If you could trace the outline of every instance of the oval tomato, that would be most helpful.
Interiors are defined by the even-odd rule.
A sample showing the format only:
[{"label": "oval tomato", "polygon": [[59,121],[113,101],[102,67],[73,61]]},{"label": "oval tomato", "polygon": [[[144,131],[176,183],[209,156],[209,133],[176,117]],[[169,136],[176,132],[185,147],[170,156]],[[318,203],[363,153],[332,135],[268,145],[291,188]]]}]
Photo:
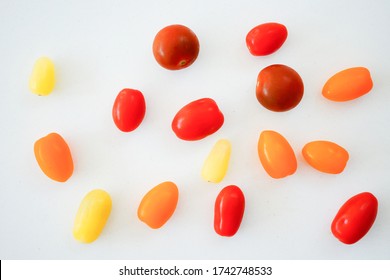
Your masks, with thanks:
[{"label": "oval tomato", "polygon": [[74,224],[73,231],[73,235],[75,239],[81,242],[86,243],[90,243],[96,240],[99,236],[103,230],[110,215],[112,207],[112,201],[110,195],[105,191],[100,189],[96,189],[89,192],[84,198],[81,203],[77,212]]},{"label": "oval tomato", "polygon": [[145,100],[143,95],[140,91],[132,89],[124,89],[120,91],[115,100],[112,111],[112,114],[115,125],[123,132],[128,132],[132,131],[138,127],[141,123],[143,119],[145,114],[146,108]]},{"label": "oval tomato", "polygon": [[224,121],[224,117],[222,113],[219,109],[216,103],[213,99],[209,98],[201,98],[203,99],[196,100],[186,105],[181,109],[177,113],[174,118],[171,125],[172,129],[179,139],[191,141],[198,140],[202,139],[211,134],[215,132],[223,125]]},{"label": "oval tomato", "polygon": [[145,223],[150,227],[154,229],[160,228],[168,221],[175,211],[178,201],[179,196],[179,192],[177,186],[172,182],[168,181],[159,184],[150,190],[143,198],[138,208],[138,215],[139,219]]},{"label": "oval tomato", "polygon": [[260,104],[261,104],[266,108],[272,111],[279,112],[287,111],[297,106],[303,97],[304,87],[302,79],[295,70],[285,65],[275,64],[267,67],[260,71],[257,79],[256,92],[256,96]]},{"label": "oval tomato", "polygon": [[55,133],[51,133],[37,140],[34,145],[34,151],[35,157],[42,171],[50,178],[56,181],[61,182],[65,182],[72,176],[74,168],[73,161],[70,149],[68,145],[64,139],[59,134]]},{"label": "oval tomato", "polygon": [[215,203],[214,224],[214,228],[217,234],[228,237],[232,236],[237,232],[239,228],[244,214],[245,206],[245,198],[243,193],[240,188],[234,185],[231,185],[224,188],[219,194],[216,199]]},{"label": "oval tomato", "polygon": [[153,53],[156,60],[162,67],[171,70],[177,70],[185,68],[191,65],[196,59],[198,55],[200,46],[199,47],[199,42],[197,37],[193,31],[187,27],[182,25],[171,25],[164,28],[158,32],[154,39],[153,46]]},{"label": "oval tomato", "polygon": [[360,97],[370,92],[373,86],[373,82],[370,73],[368,69],[364,67],[356,67],[352,68],[349,68],[341,71],[332,76],[326,83],[323,88],[322,93],[324,97],[330,100],[340,102],[349,101]]},{"label": "oval tomato", "polygon": [[354,196],[344,203],[336,215],[331,225],[331,230],[334,236],[342,242],[346,244],[353,244],[360,240],[370,229],[376,218],[378,207],[378,202],[375,196],[367,191]]},{"label": "oval tomato", "polygon": [[251,30],[249,32],[246,37],[246,43],[249,50],[252,55],[259,56],[263,56],[271,54],[278,50],[283,44],[287,38],[288,33],[287,29],[284,25],[277,23],[265,23],[255,27]]},{"label": "oval tomato", "polygon": [[32,92],[38,95],[45,96],[50,94],[54,90],[56,80],[55,75],[55,68],[54,64],[50,58],[44,57],[40,57],[35,63],[33,69],[29,82],[29,87]]},{"label": "oval tomato", "polygon": [[216,142],[204,163],[201,173],[202,178],[208,182],[217,183],[221,182],[226,175],[230,159],[231,151],[231,144],[229,140],[225,139],[221,139]]},{"label": "oval tomato", "polygon": [[319,140],[308,143],[304,146],[302,150],[302,154],[305,160],[314,168],[322,172],[333,174],[339,174],[344,170],[349,159],[349,155],[347,151],[342,147],[333,142],[327,141],[323,141]]},{"label": "oval tomato", "polygon": [[266,172],[273,178],[278,179],[291,175],[295,173],[297,169],[297,160],[294,152],[291,146],[285,138],[280,134],[274,131],[267,130],[262,132],[261,133],[258,142],[258,155],[261,163]]}]

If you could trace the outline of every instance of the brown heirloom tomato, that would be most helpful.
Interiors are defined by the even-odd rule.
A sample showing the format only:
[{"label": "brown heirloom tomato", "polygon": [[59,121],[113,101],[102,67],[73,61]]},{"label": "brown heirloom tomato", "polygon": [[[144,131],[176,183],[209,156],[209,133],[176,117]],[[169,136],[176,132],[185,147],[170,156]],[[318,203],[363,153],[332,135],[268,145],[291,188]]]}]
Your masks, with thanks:
[{"label": "brown heirloom tomato", "polygon": [[185,68],[191,65],[197,58],[199,51],[199,42],[197,37],[193,31],[187,27],[182,25],[170,25],[160,30],[154,38],[153,47],[153,53],[156,60],[162,67],[171,70],[177,70]]},{"label": "brown heirloom tomato", "polygon": [[256,96],[259,102],[266,108],[272,111],[280,112],[287,111],[297,106],[303,97],[304,87],[302,79],[295,70],[285,65],[275,64],[267,67],[260,71],[257,79],[256,92]]}]

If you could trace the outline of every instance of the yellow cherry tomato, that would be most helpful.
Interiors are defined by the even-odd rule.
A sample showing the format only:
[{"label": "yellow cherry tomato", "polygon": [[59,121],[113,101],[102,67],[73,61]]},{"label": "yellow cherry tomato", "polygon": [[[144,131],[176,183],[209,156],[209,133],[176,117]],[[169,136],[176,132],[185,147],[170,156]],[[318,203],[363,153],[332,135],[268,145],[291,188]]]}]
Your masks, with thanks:
[{"label": "yellow cherry tomato", "polygon": [[231,145],[229,141],[225,139],[221,139],[215,144],[204,163],[201,174],[203,179],[209,182],[217,183],[222,181],[227,171],[229,163],[231,151]]},{"label": "yellow cherry tomato", "polygon": [[29,82],[29,87],[32,92],[38,95],[46,96],[51,93],[55,85],[55,71],[53,62],[49,58],[45,57],[40,57],[35,63]]},{"label": "yellow cherry tomato", "polygon": [[36,141],[34,145],[34,149],[35,157],[42,171],[50,178],[56,181],[60,182],[64,182],[68,180],[71,176],[73,172],[73,162],[71,154],[69,147],[63,138],[59,134],[55,133],[51,133],[46,136]]},{"label": "yellow cherry tomato", "polygon": [[342,147],[332,142],[328,141],[314,141],[307,144],[303,147],[302,152],[304,159],[313,167],[318,170],[322,172],[333,174],[337,174],[341,173],[344,169],[349,159],[349,155],[347,151]]},{"label": "yellow cherry tomato", "polygon": [[258,153],[261,163],[266,171],[271,177],[276,179],[283,178],[290,175],[294,174],[297,168],[297,161],[293,150],[287,140],[280,134],[274,131],[263,131],[260,135],[258,143]]},{"label": "yellow cherry tomato", "polygon": [[140,220],[147,224],[150,228],[156,229],[162,227],[170,218],[173,214],[176,208],[178,200],[178,195],[179,195],[177,186],[172,182],[167,181],[160,184],[151,189],[143,198],[139,206],[138,211],[138,216]]},{"label": "yellow cherry tomato", "polygon": [[372,89],[373,85],[369,70],[363,67],[356,67],[352,68],[346,69],[337,73],[328,80],[325,84],[322,91],[323,96],[328,99],[334,101],[339,101],[339,102],[352,100],[357,98],[367,93]]},{"label": "yellow cherry tomato", "polygon": [[96,189],[89,192],[84,198],[81,203],[76,216],[73,229],[73,235],[75,239],[81,242],[86,243],[90,243],[94,241],[98,238],[102,231],[109,217],[111,211],[112,205],[112,201],[110,196],[105,190]]}]

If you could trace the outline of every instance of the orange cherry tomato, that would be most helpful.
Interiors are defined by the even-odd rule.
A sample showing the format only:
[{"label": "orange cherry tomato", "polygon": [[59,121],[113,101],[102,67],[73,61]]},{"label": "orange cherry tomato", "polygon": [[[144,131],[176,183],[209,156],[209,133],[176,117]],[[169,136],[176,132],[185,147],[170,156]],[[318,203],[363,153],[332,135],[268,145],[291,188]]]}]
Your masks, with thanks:
[{"label": "orange cherry tomato", "polygon": [[140,220],[147,224],[150,228],[156,229],[162,227],[170,218],[173,214],[176,208],[179,194],[177,186],[173,182],[164,182],[156,186],[147,193],[143,198],[139,206],[138,211],[138,216]]},{"label": "orange cherry tomato", "polygon": [[363,67],[356,67],[352,68],[346,69],[337,73],[328,80],[325,84],[322,91],[323,96],[329,100],[341,102],[346,101],[352,100],[357,98],[368,93],[372,89],[373,85],[369,70]]},{"label": "orange cherry tomato", "polygon": [[56,181],[63,182],[67,181],[71,176],[73,172],[73,162],[70,150],[67,144],[63,138],[59,134],[55,133],[51,133],[46,136],[36,141],[34,145],[34,149],[35,157],[42,171],[50,178]]},{"label": "orange cherry tomato", "polygon": [[153,53],[156,60],[162,67],[171,70],[177,70],[185,68],[191,65],[197,58],[200,48],[198,39],[194,32],[186,26],[180,25],[170,25],[160,30],[154,38],[153,47]]},{"label": "orange cherry tomato", "polygon": [[354,196],[344,203],[336,215],[331,225],[331,230],[334,236],[342,242],[346,244],[351,244],[355,243],[365,236],[372,226],[376,218],[378,209],[378,202],[375,196],[367,191]]},{"label": "orange cherry tomato", "polygon": [[227,236],[229,237],[235,235],[239,228],[244,214],[245,206],[245,198],[243,193],[240,188],[234,185],[231,185],[224,188],[219,194],[216,199],[215,203],[214,226],[216,233],[222,236]]},{"label": "orange cherry tomato", "polygon": [[275,64],[267,67],[260,71],[257,78],[256,91],[256,96],[260,104],[271,111],[280,112],[291,110],[299,104],[303,96],[304,90],[303,82],[299,74],[293,69],[287,66],[279,64]]},{"label": "orange cherry tomato", "polygon": [[297,168],[297,162],[296,157],[292,148],[286,139],[280,134],[274,131],[263,131],[260,135],[258,143],[258,153],[261,163],[265,170],[271,177],[276,179],[283,178],[290,175],[294,174]]},{"label": "orange cherry tomato", "polygon": [[305,160],[313,167],[318,170],[322,172],[333,174],[337,174],[341,173],[344,169],[349,159],[349,155],[347,151],[342,147],[332,142],[328,141],[314,141],[305,145],[302,150],[302,154]]},{"label": "orange cherry tomato", "polygon": [[120,91],[115,100],[112,111],[112,114],[115,125],[123,132],[129,132],[135,130],[141,123],[145,115],[146,107],[145,100],[143,95],[140,91],[132,89],[124,89]]},{"label": "orange cherry tomato", "polygon": [[252,55],[257,56],[263,56],[271,54],[277,51],[283,44],[287,38],[288,33],[287,29],[284,25],[277,23],[265,23],[255,27],[251,30],[249,32],[246,37],[246,43],[249,50]]}]

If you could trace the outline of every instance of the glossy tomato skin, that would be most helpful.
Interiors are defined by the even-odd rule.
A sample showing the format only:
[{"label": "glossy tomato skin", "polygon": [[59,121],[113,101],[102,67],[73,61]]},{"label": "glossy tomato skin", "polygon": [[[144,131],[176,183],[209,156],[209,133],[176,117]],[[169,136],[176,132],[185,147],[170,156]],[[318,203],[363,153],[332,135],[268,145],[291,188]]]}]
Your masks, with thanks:
[{"label": "glossy tomato skin", "polygon": [[367,68],[363,67],[353,67],[341,71],[332,76],[326,83],[323,88],[322,93],[324,97],[330,100],[338,102],[343,102],[352,100],[360,97],[370,92],[373,87],[373,82],[371,77],[370,72]]},{"label": "glossy tomato skin", "polygon": [[178,188],[175,183],[168,181],[161,183],[150,190],[143,198],[138,208],[138,218],[143,222],[153,229],[157,229],[163,226],[171,217],[175,211],[178,202],[179,196],[179,192]]},{"label": "glossy tomato skin", "polygon": [[375,196],[367,191],[354,196],[344,203],[336,215],[331,225],[331,230],[334,236],[342,242],[346,244],[353,244],[360,240],[370,229],[376,219],[378,207],[378,202]]},{"label": "glossy tomato skin", "polygon": [[180,25],[170,25],[160,30],[154,38],[153,47],[153,53],[156,60],[162,67],[171,70],[177,70],[185,68],[191,65],[195,61],[198,56],[200,47],[198,38],[194,32],[186,26]]},{"label": "glossy tomato skin", "polygon": [[349,153],[342,147],[335,143],[328,141],[318,140],[307,143],[303,148],[302,151],[303,158],[314,168],[322,172],[332,174],[338,174],[342,172],[345,168],[349,159]]},{"label": "glossy tomato skin", "polygon": [[34,145],[34,153],[38,164],[45,175],[54,180],[60,182],[65,182],[72,176],[74,168],[73,160],[70,149],[68,145],[62,136],[55,132],[47,135],[37,140]]},{"label": "glossy tomato skin", "polygon": [[290,110],[297,106],[300,102],[303,96],[304,88],[303,82],[299,74],[293,69],[287,66],[279,64],[275,64],[267,67],[260,71],[258,75],[256,87],[256,96],[260,104],[261,104],[266,108],[272,111],[278,112],[282,112]]},{"label": "glossy tomato skin", "polygon": [[261,163],[266,172],[274,179],[280,179],[291,175],[295,173],[297,169],[297,160],[294,151],[288,141],[282,135],[275,131],[270,130],[266,130],[261,132],[258,142],[258,155]]},{"label": "glossy tomato skin", "polygon": [[172,129],[178,138],[189,141],[193,141],[202,139],[218,130],[224,124],[224,116],[215,101],[210,98],[203,98],[192,102],[191,102],[178,111],[173,120],[171,125]]},{"label": "glossy tomato skin", "polygon": [[245,206],[245,198],[243,193],[240,188],[234,185],[231,185],[226,187],[221,191],[217,197],[215,202],[214,225],[215,232],[220,235],[230,237],[236,234],[241,224],[242,219],[244,214]]},{"label": "glossy tomato skin", "polygon": [[273,53],[277,51],[283,44],[286,41],[288,34],[287,28],[283,25],[278,23],[265,23],[255,27],[249,31],[246,37],[246,43],[249,50],[252,55],[257,56],[265,56]]},{"label": "glossy tomato skin", "polygon": [[123,132],[129,132],[135,130],[141,123],[145,115],[146,107],[145,99],[143,95],[140,91],[126,88],[119,92],[115,100],[112,111],[112,114],[115,125]]},{"label": "glossy tomato skin", "polygon": [[104,190],[100,189],[96,189],[89,192],[84,198],[80,204],[74,223],[73,231],[73,235],[75,239],[83,243],[90,243],[95,241],[100,235],[103,230],[110,215],[112,207],[112,200],[109,194]]}]

